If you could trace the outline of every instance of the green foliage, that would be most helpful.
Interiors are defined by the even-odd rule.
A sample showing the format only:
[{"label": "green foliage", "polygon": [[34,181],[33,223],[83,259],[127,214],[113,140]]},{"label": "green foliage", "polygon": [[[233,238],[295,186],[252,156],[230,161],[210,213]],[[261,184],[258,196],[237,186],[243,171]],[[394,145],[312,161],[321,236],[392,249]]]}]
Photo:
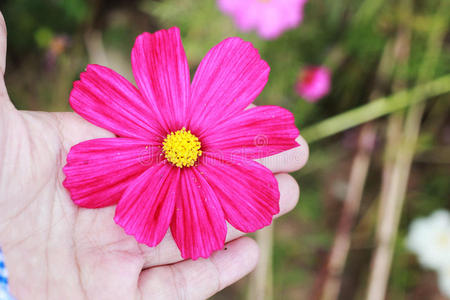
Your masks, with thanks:
[{"label": "green foliage", "polygon": [[35,33],[34,37],[37,44],[40,48],[46,48],[50,45],[51,41],[52,40],[54,35],[52,31],[49,28],[45,27],[40,27]]},{"label": "green foliage", "polygon": [[79,24],[86,20],[89,8],[85,0],[63,0],[59,1],[51,0],[38,1],[32,0],[16,0],[14,1],[3,1],[0,7],[4,15],[8,28],[9,37],[8,46],[11,53],[19,55],[24,55],[34,50],[42,41],[34,37],[45,31],[57,33],[75,34]]}]

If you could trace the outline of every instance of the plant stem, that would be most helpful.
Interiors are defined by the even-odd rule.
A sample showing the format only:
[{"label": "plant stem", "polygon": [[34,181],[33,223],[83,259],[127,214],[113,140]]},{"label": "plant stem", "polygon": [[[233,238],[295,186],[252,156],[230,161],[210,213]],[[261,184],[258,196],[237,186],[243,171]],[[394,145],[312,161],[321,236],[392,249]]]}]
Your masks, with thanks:
[{"label": "plant stem", "polygon": [[355,14],[353,18],[353,23],[356,24],[360,24],[364,22],[370,22],[377,13],[380,10],[384,3],[384,0],[365,0],[360,6]]},{"label": "plant stem", "polygon": [[450,92],[450,75],[446,75],[424,84],[418,85],[412,89],[399,92],[387,97],[383,97],[367,104],[322,121],[303,130],[302,134],[309,143],[311,143],[348,129],[391,113],[395,112],[426,100],[432,97],[438,96]]},{"label": "plant stem", "polygon": [[248,299],[252,300],[256,299],[261,300],[273,300],[273,282],[272,265],[273,243],[273,224],[256,232],[256,240],[260,248],[259,262],[255,270],[251,273],[249,287]]},{"label": "plant stem", "polygon": [[363,126],[359,136],[358,151],[353,161],[347,193],[345,200],[332,250],[327,265],[327,274],[321,299],[326,300],[331,300],[338,299],[339,292],[341,284],[341,278],[351,244],[351,234],[356,218],[358,214],[365,183],[370,163],[371,155],[374,145],[376,137],[376,130],[372,123],[368,123]]},{"label": "plant stem", "polygon": [[[381,200],[382,204],[380,210],[379,221],[377,229],[377,245],[372,262],[372,267],[367,294],[367,300],[383,300],[385,298],[389,276],[399,224],[405,198],[408,180],[417,141],[420,129],[420,124],[425,107],[423,103],[416,103],[408,111],[406,118],[403,137],[401,137],[400,144],[396,153],[390,181],[385,194]],[[436,16],[435,21],[430,31],[427,50],[419,73],[418,80],[420,82],[432,77],[439,58],[445,31],[441,25],[441,23],[447,16]],[[448,8],[448,2],[442,0],[438,12],[446,12]]]},{"label": "plant stem", "polygon": [[[335,237],[323,274],[317,279],[317,295],[313,295],[314,299],[331,300],[338,299],[339,294],[342,282],[342,276],[350,248],[353,228],[357,217],[359,213],[360,204],[362,199],[364,187],[369,168],[372,153],[376,138],[376,127],[371,123],[366,123],[362,127],[359,133],[357,150],[352,164],[348,186]],[[389,79],[395,65],[393,61],[393,53],[394,49],[392,43],[388,42],[384,48],[383,54],[380,60],[379,64],[375,86],[370,96],[372,100],[377,98],[381,94],[383,83]]]}]

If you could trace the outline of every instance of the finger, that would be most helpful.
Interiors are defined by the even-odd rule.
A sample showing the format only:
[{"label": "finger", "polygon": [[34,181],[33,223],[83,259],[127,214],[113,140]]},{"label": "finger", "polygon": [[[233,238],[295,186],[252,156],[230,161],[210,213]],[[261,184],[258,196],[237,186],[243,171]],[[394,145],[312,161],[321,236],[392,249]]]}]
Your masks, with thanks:
[{"label": "finger", "polygon": [[199,259],[195,261],[189,260],[172,265],[162,266],[144,270],[141,274],[139,282],[139,287],[141,299],[206,299],[240,279],[253,270],[257,262],[259,253],[257,244],[250,238],[244,237],[227,244],[225,248],[212,254],[209,259]]},{"label": "finger", "polygon": [[[297,204],[299,199],[300,191],[299,186],[295,179],[289,174],[282,173],[275,175],[279,184],[280,196],[280,212],[273,218],[277,218],[289,212],[294,209]],[[245,233],[240,231],[236,229],[230,225],[228,225],[227,237],[227,241],[233,240],[245,234]]]},{"label": "finger", "polygon": [[283,152],[278,154],[260,159],[257,160],[269,169],[274,173],[280,173],[282,172],[287,173],[296,171],[302,168],[306,163],[308,159],[309,155],[309,148],[307,143],[303,137],[299,136],[296,140],[299,145],[298,147]]},{"label": "finger", "polygon": [[[4,80],[4,76],[6,67],[6,62],[7,40],[7,32],[6,25],[5,21],[1,12],[0,13],[0,118],[6,121],[0,124],[0,126],[9,123],[11,119],[17,116],[16,112],[11,102],[10,102]],[[0,128],[0,131],[3,131],[3,128]]]},{"label": "finger", "polygon": [[[295,139],[299,145],[298,147],[283,152],[278,154],[260,159],[256,160],[261,163],[269,169],[274,173],[288,173],[296,171],[300,169],[305,165],[308,160],[309,156],[309,148],[307,143],[301,135]],[[254,104],[250,104],[246,109],[252,108],[257,106]]]},{"label": "finger", "polygon": [[[160,265],[171,264],[183,260],[179,251],[170,233],[168,233],[160,244],[155,247],[149,247],[140,243],[140,248],[145,261],[143,268],[147,268]],[[280,195],[280,213],[275,216],[275,218],[280,216],[292,210],[298,202],[299,196],[299,188],[297,183],[293,177],[287,174],[277,174],[276,177],[279,185]],[[228,224],[227,236],[226,241],[230,241],[245,234]]]},{"label": "finger", "polygon": [[[301,135],[295,139],[299,145],[298,147],[283,152],[278,154],[257,160],[264,165],[274,173],[287,173],[296,171],[302,168],[306,163],[308,159],[309,155],[309,148],[307,143]],[[257,106],[254,104],[250,104],[246,109],[252,108]]]}]

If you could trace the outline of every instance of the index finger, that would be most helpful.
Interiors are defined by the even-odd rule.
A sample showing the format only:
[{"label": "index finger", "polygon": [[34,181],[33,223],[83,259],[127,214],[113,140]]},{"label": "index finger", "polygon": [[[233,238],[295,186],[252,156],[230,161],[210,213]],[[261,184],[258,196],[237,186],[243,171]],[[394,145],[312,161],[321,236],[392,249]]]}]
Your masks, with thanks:
[{"label": "index finger", "polygon": [[279,153],[275,155],[255,160],[266,166],[269,169],[274,173],[287,173],[296,171],[302,168],[306,163],[308,159],[309,155],[309,148],[307,143],[302,136],[296,137],[296,141],[299,145],[299,146],[289,150]]},{"label": "index finger", "polygon": [[[309,147],[305,139],[301,135],[296,138],[296,142],[300,145],[299,146],[289,150],[270,156],[262,158],[256,160],[265,166],[269,169],[274,173],[287,173],[296,171],[300,169],[305,165],[308,160],[309,156]],[[246,109],[257,107],[258,106],[252,103]]]},{"label": "index finger", "polygon": [[4,75],[6,64],[6,58],[7,38],[7,33],[6,24],[3,16],[0,10],[0,69],[1,73],[0,75]]}]

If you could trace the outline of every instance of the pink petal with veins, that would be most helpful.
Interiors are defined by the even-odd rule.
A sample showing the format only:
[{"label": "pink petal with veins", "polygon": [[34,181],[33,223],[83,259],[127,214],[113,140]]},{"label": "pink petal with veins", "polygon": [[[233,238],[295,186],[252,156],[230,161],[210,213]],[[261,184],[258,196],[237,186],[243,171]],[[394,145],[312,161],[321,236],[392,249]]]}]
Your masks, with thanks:
[{"label": "pink petal with veins", "polygon": [[106,138],[85,141],[72,147],[67,157],[67,163],[63,169],[66,176],[63,185],[69,190],[72,199],[74,203],[82,207],[95,208],[103,207],[115,204],[119,201],[124,191],[134,180],[159,159],[160,151],[156,145],[148,142],[124,138]]},{"label": "pink petal with veins", "polygon": [[294,115],[286,109],[276,106],[260,106],[243,111],[206,132],[201,138],[204,149],[213,152],[217,151],[228,152],[251,159],[261,158],[273,155],[299,146],[295,139],[299,136],[299,132],[295,125]]},{"label": "pink petal with veins", "polygon": [[190,111],[190,119],[189,128],[199,136],[207,129],[215,127],[226,119],[244,110],[249,104],[253,102],[263,89],[267,82],[270,69],[267,63],[261,59],[258,52],[251,43],[246,42],[239,38],[228,38],[211,49],[202,60],[195,74],[192,85],[192,100],[193,104]]},{"label": "pink petal with veins", "polygon": [[132,51],[131,57],[133,72],[138,86],[145,98],[157,114],[153,118],[158,119],[162,126],[168,131],[178,130],[185,125],[187,107],[190,106],[190,78],[187,60],[181,40],[179,29],[175,27],[165,30],[161,30],[154,33],[144,33],[138,36]]},{"label": "pink petal with veins", "polygon": [[175,206],[175,211],[171,227],[171,232],[183,258],[189,258],[196,259],[200,257],[206,258],[210,256],[213,251],[220,249],[224,246],[227,231],[224,214],[217,195],[211,187],[196,168],[187,168],[182,170],[179,188],[179,192]]},{"label": "pink petal with veins", "polygon": [[273,216],[279,212],[279,200],[280,196],[277,182],[271,171],[259,163],[252,160],[246,159],[239,155],[235,156],[231,154],[205,153],[205,159],[207,163],[199,165],[198,170],[215,192],[221,204],[224,211],[226,220],[234,227],[243,232],[252,232],[262,228],[271,224]]},{"label": "pink petal with veins", "polygon": [[174,207],[178,194],[180,179],[180,169],[171,166],[166,163],[160,162],[149,169],[131,183],[123,195],[116,209],[116,213],[114,219],[117,224],[124,228],[126,233],[134,236],[138,242],[145,244],[150,247],[155,246],[163,239],[169,227],[174,211]]}]

